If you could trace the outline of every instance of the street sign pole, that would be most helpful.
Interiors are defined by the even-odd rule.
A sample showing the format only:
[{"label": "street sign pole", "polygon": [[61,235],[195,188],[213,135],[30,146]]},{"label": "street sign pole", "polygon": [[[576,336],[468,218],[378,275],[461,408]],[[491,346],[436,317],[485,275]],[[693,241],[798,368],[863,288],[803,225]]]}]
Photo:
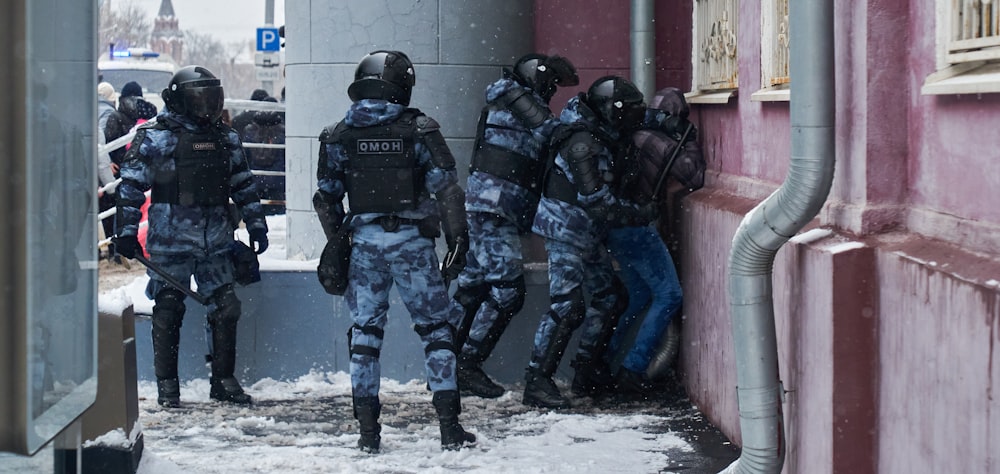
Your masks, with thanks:
[{"label": "street sign pole", "polygon": [[[265,0],[265,25],[269,27],[274,25],[274,0]],[[273,90],[274,86],[273,81],[269,80],[265,80],[261,82],[263,90],[267,90],[269,95],[274,95]]]}]

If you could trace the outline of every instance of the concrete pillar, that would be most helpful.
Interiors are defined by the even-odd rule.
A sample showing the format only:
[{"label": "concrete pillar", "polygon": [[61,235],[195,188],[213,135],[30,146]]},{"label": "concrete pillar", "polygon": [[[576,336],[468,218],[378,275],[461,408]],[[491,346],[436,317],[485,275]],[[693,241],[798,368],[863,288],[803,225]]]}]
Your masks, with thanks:
[{"label": "concrete pillar", "polygon": [[[135,430],[139,414],[138,408],[135,324],[133,306],[127,306],[120,315],[103,311],[98,314],[98,389],[96,401],[83,415],[81,419],[83,441],[95,442],[90,446],[82,448],[82,465],[79,472],[83,474],[112,472],[132,474],[136,472],[143,451],[144,441],[141,429]],[[127,441],[114,437],[112,442],[100,438],[119,429]]]},{"label": "concrete pillar", "polygon": [[512,64],[518,57],[531,51],[534,43],[533,0],[483,0],[473,3],[457,0],[314,0],[310,2],[286,2],[286,23],[287,151],[287,241],[288,257],[318,258],[326,241],[311,205],[311,196],[315,191],[319,133],[323,127],[342,119],[350,103],[346,92],[358,61],[366,54],[376,49],[393,49],[405,52],[415,64],[416,83],[410,105],[420,109],[438,121],[458,164],[463,184],[466,175],[479,112],[484,103],[484,88],[500,76],[501,66]]}]

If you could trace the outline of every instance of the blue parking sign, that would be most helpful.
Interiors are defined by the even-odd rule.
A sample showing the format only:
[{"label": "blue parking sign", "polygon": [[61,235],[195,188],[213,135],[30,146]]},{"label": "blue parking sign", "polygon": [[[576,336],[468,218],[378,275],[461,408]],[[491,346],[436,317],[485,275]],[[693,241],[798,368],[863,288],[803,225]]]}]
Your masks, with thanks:
[{"label": "blue parking sign", "polygon": [[276,52],[280,50],[280,44],[279,29],[274,27],[261,27],[256,30],[256,51],[272,52]]}]

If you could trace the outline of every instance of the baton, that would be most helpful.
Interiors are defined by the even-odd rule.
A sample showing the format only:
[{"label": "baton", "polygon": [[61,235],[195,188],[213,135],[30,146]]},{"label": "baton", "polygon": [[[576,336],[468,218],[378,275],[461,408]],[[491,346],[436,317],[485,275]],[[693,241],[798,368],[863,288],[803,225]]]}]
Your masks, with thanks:
[{"label": "baton", "polygon": [[685,144],[690,132],[693,128],[693,123],[689,122],[688,125],[677,146],[673,152],[665,167],[661,172],[657,180],[655,190],[651,198],[652,203],[658,200],[662,185],[666,178],[674,162]]},{"label": "baton", "polygon": [[209,303],[208,299],[192,290],[189,285],[185,285],[172,276],[167,273],[156,265],[151,262],[140,252],[135,255],[135,259],[164,279],[165,281],[176,289],[184,293],[199,303],[207,306]]}]

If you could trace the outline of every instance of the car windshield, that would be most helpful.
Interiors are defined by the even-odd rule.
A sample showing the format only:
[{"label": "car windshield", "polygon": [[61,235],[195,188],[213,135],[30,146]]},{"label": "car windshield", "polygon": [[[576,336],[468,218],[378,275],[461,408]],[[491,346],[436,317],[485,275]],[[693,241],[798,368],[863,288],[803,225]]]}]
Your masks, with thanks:
[{"label": "car windshield", "polygon": [[116,91],[120,91],[125,84],[131,81],[135,81],[143,87],[145,93],[150,93],[157,94],[165,88],[166,88],[173,74],[167,71],[163,71],[132,69],[110,69],[106,70],[101,70],[102,80],[108,82],[113,85]]}]

